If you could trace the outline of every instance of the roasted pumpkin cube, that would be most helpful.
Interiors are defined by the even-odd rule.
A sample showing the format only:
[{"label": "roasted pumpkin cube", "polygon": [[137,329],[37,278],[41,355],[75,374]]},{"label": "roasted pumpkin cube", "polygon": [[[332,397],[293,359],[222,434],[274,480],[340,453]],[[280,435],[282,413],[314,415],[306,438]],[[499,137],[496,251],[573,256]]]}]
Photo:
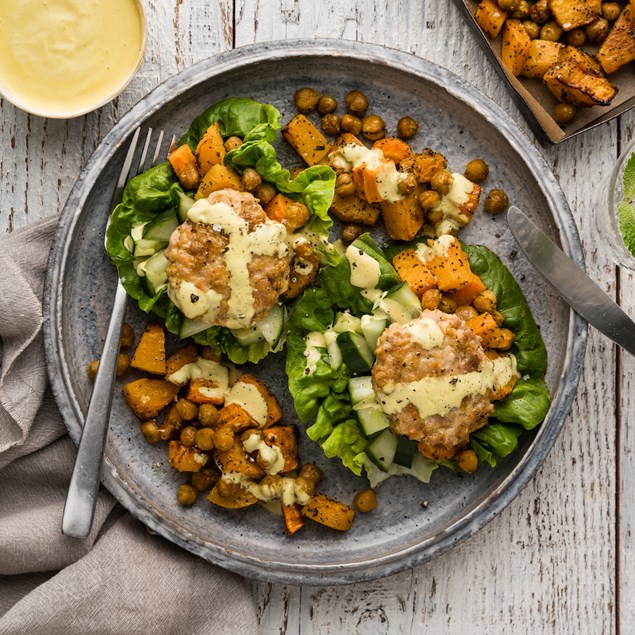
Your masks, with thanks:
[{"label": "roasted pumpkin cube", "polygon": [[208,172],[212,165],[223,164],[226,151],[220,129],[220,122],[214,122],[209,127],[199,142],[196,149],[196,159],[200,175],[203,176]]},{"label": "roasted pumpkin cube", "polygon": [[635,6],[632,4],[626,7],[609,32],[606,38],[602,43],[597,53],[597,58],[605,73],[609,74],[614,72],[635,59],[635,23],[633,17],[635,14]]},{"label": "roasted pumpkin cube", "polygon": [[[250,414],[251,417],[256,420],[261,428],[267,427],[279,421],[282,415],[282,411],[276,398],[263,382],[254,376],[249,374],[243,374],[232,387],[228,401],[228,403],[237,403]],[[263,409],[258,405],[258,396]],[[250,408],[256,408],[257,411],[252,412]]]},{"label": "roasted pumpkin cube", "polygon": [[166,362],[165,333],[163,327],[158,324],[148,324],[141,336],[130,364],[131,367],[152,374],[165,375],[166,371]]},{"label": "roasted pumpkin cube", "polygon": [[296,503],[291,505],[281,505],[281,507],[287,535],[291,536],[295,534],[298,530],[302,528],[304,524],[302,517],[300,505]]},{"label": "roasted pumpkin cube", "polygon": [[436,287],[436,280],[434,276],[413,249],[404,249],[394,256],[392,263],[396,270],[401,280],[406,282],[415,294],[420,298],[426,290]]},{"label": "roasted pumpkin cube", "polygon": [[319,164],[327,155],[330,149],[330,145],[325,137],[306,116],[302,114],[298,114],[281,130],[284,137],[309,166]]},{"label": "roasted pumpkin cube", "polygon": [[239,191],[244,190],[240,177],[236,171],[232,168],[223,164],[215,164],[210,167],[203,178],[195,195],[195,200],[205,198],[213,192],[225,189],[231,189]]},{"label": "roasted pumpkin cube", "polygon": [[296,426],[292,425],[286,425],[284,426],[274,426],[267,428],[264,432],[264,440],[267,445],[271,447],[275,446],[279,448],[285,461],[284,465],[281,471],[284,473],[300,468],[298,448],[298,430]]},{"label": "roasted pumpkin cube", "polygon": [[309,243],[300,243],[296,248],[290,264],[289,286],[282,296],[285,299],[295,299],[314,281],[318,273],[320,262],[320,258]]},{"label": "roasted pumpkin cube", "polygon": [[181,472],[197,472],[206,465],[209,459],[209,455],[201,452],[196,446],[188,447],[184,446],[179,440],[170,440],[168,443],[168,461],[171,466]]},{"label": "roasted pumpkin cube", "polygon": [[292,233],[307,223],[309,219],[310,214],[307,206],[300,202],[294,200],[281,194],[277,194],[265,207],[265,212],[270,219],[279,222],[284,225],[289,233]]},{"label": "roasted pumpkin cube", "polygon": [[195,377],[190,380],[186,397],[188,400],[198,404],[202,404],[223,405],[227,395],[224,387],[220,386],[215,380],[202,377]]},{"label": "roasted pumpkin cube", "polygon": [[259,479],[265,476],[265,472],[247,453],[244,448],[240,438],[235,438],[232,447],[228,450],[213,450],[213,456],[222,473],[239,473],[250,478]]},{"label": "roasted pumpkin cube", "polygon": [[566,31],[585,26],[595,21],[602,13],[601,0],[550,0],[549,6],[556,22]]},{"label": "roasted pumpkin cube", "polygon": [[426,147],[421,154],[416,155],[411,159],[406,159],[402,162],[401,166],[405,171],[413,173],[418,183],[422,184],[430,182],[435,173],[442,169],[446,169],[447,163],[446,158],[441,154]]},{"label": "roasted pumpkin cube", "polygon": [[216,484],[207,496],[207,500],[218,506],[228,509],[241,509],[255,504],[259,501],[253,494],[246,489],[241,487],[237,488],[232,494],[231,496],[221,496],[218,490],[218,484]]},{"label": "roasted pumpkin cube", "polygon": [[182,428],[184,424],[184,421],[177,409],[175,404],[171,406],[171,407],[158,428],[161,440],[166,441],[173,438],[176,438],[177,434]]},{"label": "roasted pumpkin cube", "polygon": [[414,154],[411,148],[407,143],[400,139],[395,137],[386,137],[376,141],[373,145],[373,150],[381,150],[382,154],[388,159],[393,161],[395,164],[399,164],[404,160],[414,158]]},{"label": "roasted pumpkin cube", "polygon": [[489,313],[485,312],[468,320],[466,323],[470,330],[481,339],[483,345],[489,348],[497,348],[491,344],[498,341],[499,333],[502,329],[499,328],[493,316]]},{"label": "roasted pumpkin cube", "polygon": [[174,171],[179,181],[185,190],[193,190],[197,189],[200,183],[201,176],[198,169],[196,158],[190,148],[186,143],[177,148],[168,155],[168,160]]},{"label": "roasted pumpkin cube", "polygon": [[354,519],[355,513],[353,509],[346,505],[321,493],[316,493],[311,498],[307,504],[302,507],[301,511],[301,515],[321,524],[340,531],[345,531],[349,530]]},{"label": "roasted pumpkin cube", "polygon": [[392,239],[408,241],[412,240],[423,225],[424,219],[424,215],[417,198],[416,191],[393,202],[389,201],[381,201],[380,206],[385,226],[387,232]]},{"label": "roasted pumpkin cube", "polygon": [[380,209],[377,205],[369,203],[361,198],[356,194],[344,197],[336,193],[335,194],[329,211],[336,217],[344,222],[351,223],[357,223],[371,226],[375,225],[380,214]]},{"label": "roasted pumpkin cube", "polygon": [[536,39],[531,41],[525,63],[520,73],[523,77],[532,78],[542,78],[552,65],[558,61],[560,53],[564,47],[562,43],[546,40]]},{"label": "roasted pumpkin cube", "polygon": [[493,0],[482,0],[478,6],[475,15],[475,20],[482,30],[494,40],[497,36],[502,28],[507,16],[505,12],[501,10],[497,3]]},{"label": "roasted pumpkin cube", "polygon": [[166,359],[166,364],[165,379],[169,381],[170,376],[180,370],[184,365],[195,362],[198,358],[198,354],[196,345],[192,344],[178,349]]},{"label": "roasted pumpkin cube", "polygon": [[572,60],[566,60],[553,65],[544,76],[543,81],[552,93],[561,101],[577,106],[609,105],[618,91],[605,77],[599,76],[591,72]]},{"label": "roasted pumpkin cube", "polygon": [[236,435],[250,428],[259,428],[258,423],[243,407],[236,403],[229,403],[219,410],[218,414],[218,418],[214,426],[215,428],[230,427]]},{"label": "roasted pumpkin cube", "polygon": [[[352,169],[352,176],[360,198],[370,203],[377,203],[384,200],[380,187],[381,177],[378,171],[380,168],[364,163]],[[391,164],[394,170],[394,164],[387,159],[381,161],[384,165]]]},{"label": "roasted pumpkin cube", "polygon": [[509,70],[514,76],[518,76],[524,67],[530,51],[531,40],[525,28],[519,20],[506,20],[505,24],[503,28],[501,50],[501,61]]},{"label": "roasted pumpkin cube", "polygon": [[425,263],[430,271],[436,277],[438,289],[446,293],[453,293],[464,287],[472,281],[472,272],[470,268],[468,257],[462,249],[458,240],[454,239],[442,249],[438,249],[428,252],[429,255],[425,258]]},{"label": "roasted pumpkin cube", "polygon": [[472,273],[472,277],[468,283],[460,289],[450,294],[449,297],[456,302],[458,306],[464,306],[471,305],[474,300],[482,291],[486,290],[486,286],[476,274]]},{"label": "roasted pumpkin cube", "polygon": [[136,416],[143,421],[155,418],[161,410],[171,403],[178,392],[179,387],[169,382],[159,379],[142,378],[125,384],[122,389],[125,400]]}]

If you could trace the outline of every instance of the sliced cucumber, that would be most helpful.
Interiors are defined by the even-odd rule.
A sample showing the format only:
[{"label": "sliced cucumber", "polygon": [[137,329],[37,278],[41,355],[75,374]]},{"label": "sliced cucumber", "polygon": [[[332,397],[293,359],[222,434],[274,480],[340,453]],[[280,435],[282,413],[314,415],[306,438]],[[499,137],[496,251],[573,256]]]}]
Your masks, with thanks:
[{"label": "sliced cucumber", "polygon": [[428,483],[430,480],[432,472],[438,467],[437,463],[428,459],[417,451],[413,457],[412,464],[408,473],[423,483]]},{"label": "sliced cucumber", "polygon": [[144,264],[144,269],[148,285],[152,294],[155,295],[164,289],[167,285],[167,275],[166,270],[169,263],[162,250],[161,250],[148,259]]},{"label": "sliced cucumber", "polygon": [[232,334],[241,346],[246,347],[252,344],[262,341],[264,338],[261,332],[256,325],[252,326],[252,327],[240,329],[232,329]]},{"label": "sliced cucumber", "polygon": [[276,304],[257,322],[256,326],[264,339],[269,343],[272,349],[276,347],[283,335],[285,324],[285,310],[282,304]]},{"label": "sliced cucumber", "polygon": [[361,319],[349,313],[339,313],[332,329],[337,333],[341,333],[349,331],[362,334]]},{"label": "sliced cucumber", "polygon": [[179,337],[182,339],[195,335],[212,327],[212,325],[208,323],[199,320],[195,321],[184,317],[181,326],[179,333]]},{"label": "sliced cucumber", "polygon": [[387,318],[373,315],[363,315],[361,318],[361,330],[369,345],[374,352],[379,337],[385,329],[387,324]]},{"label": "sliced cucumber", "polygon": [[338,334],[336,342],[342,353],[343,360],[354,376],[367,373],[371,370],[374,360],[374,355],[368,344],[363,336],[357,333],[351,332],[346,332]]},{"label": "sliced cucumber", "polygon": [[389,426],[389,422],[388,418],[378,404],[371,404],[355,410],[357,416],[361,426],[366,436],[370,438],[379,432],[386,430]]},{"label": "sliced cucumber", "polygon": [[329,355],[329,361],[331,368],[336,369],[340,367],[343,361],[343,356],[340,348],[337,343],[336,339],[334,339],[329,342],[327,346],[327,350]]},{"label": "sliced cucumber", "polygon": [[135,244],[134,240],[131,235],[127,235],[124,239],[123,243],[126,250],[130,252],[132,254],[134,251]]},{"label": "sliced cucumber", "polygon": [[418,451],[416,442],[401,434],[398,438],[398,443],[394,458],[394,463],[402,466],[408,468],[412,467],[413,458]]},{"label": "sliced cucumber", "polygon": [[366,449],[366,454],[382,471],[387,472],[393,464],[394,458],[398,443],[398,437],[388,430],[384,430],[374,439],[370,442]]},{"label": "sliced cucumber", "polygon": [[355,405],[366,400],[375,399],[375,394],[372,385],[372,380],[371,376],[362,376],[349,379],[348,389],[352,405]]},{"label": "sliced cucumber", "polygon": [[143,236],[144,229],[147,223],[139,223],[132,226],[130,234],[131,238],[135,241],[140,240]]},{"label": "sliced cucumber", "polygon": [[385,293],[384,297],[379,301],[378,305],[388,316],[391,321],[401,323],[406,323],[420,315],[422,309],[420,300],[410,288],[405,282]]},{"label": "sliced cucumber", "polygon": [[152,256],[156,253],[164,249],[167,245],[166,241],[151,239],[140,239],[136,241],[133,255],[137,258],[147,256]]},{"label": "sliced cucumber", "polygon": [[187,213],[190,208],[194,203],[194,199],[182,192],[178,192],[179,199],[178,218],[181,223],[185,222],[187,219]]},{"label": "sliced cucumber", "polygon": [[159,215],[145,226],[143,232],[143,239],[163,241],[163,242],[167,243],[172,233],[179,226],[179,220],[172,210],[167,210]]}]

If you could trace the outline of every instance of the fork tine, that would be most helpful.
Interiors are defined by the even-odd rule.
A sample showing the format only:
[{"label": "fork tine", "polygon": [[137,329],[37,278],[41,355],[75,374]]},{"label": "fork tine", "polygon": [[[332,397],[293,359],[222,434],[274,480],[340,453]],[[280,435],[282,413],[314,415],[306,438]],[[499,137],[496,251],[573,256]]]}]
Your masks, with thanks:
[{"label": "fork tine", "polygon": [[138,175],[145,171],[145,165],[148,151],[152,135],[152,128],[148,128],[148,130],[141,155],[140,157],[136,174]]},{"label": "fork tine", "polygon": [[113,196],[111,206],[112,209],[121,202],[123,191],[128,178],[134,156],[140,133],[140,128],[137,128],[135,131],[123,164]]},{"label": "fork tine", "polygon": [[154,154],[152,158],[151,166],[153,167],[157,165],[159,161],[159,157],[161,148],[163,141],[164,135],[164,131],[160,129],[159,133],[159,137],[156,143]]}]

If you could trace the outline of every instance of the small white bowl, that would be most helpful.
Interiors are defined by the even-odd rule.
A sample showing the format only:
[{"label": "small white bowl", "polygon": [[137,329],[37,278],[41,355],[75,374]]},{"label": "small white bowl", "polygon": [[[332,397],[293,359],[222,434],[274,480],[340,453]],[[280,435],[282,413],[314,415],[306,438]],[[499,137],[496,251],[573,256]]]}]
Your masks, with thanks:
[{"label": "small white bowl", "polygon": [[[68,119],[77,117],[93,111],[113,100],[126,88],[139,69],[143,61],[146,49],[147,37],[147,25],[145,11],[141,0],[130,0],[135,4],[139,14],[141,33],[141,40],[138,54],[134,62],[130,67],[127,73],[115,88],[110,88],[101,93],[96,90],[92,101],[83,103],[76,107],[71,107],[67,109],[55,108],[48,109],[41,104],[42,98],[30,100],[29,96],[22,95],[7,87],[0,68],[0,95],[19,109],[37,116],[59,119]],[[73,79],[70,75],[67,82],[72,83]],[[108,7],[109,3],[105,3],[101,6]],[[0,38],[3,34],[0,30]]]}]

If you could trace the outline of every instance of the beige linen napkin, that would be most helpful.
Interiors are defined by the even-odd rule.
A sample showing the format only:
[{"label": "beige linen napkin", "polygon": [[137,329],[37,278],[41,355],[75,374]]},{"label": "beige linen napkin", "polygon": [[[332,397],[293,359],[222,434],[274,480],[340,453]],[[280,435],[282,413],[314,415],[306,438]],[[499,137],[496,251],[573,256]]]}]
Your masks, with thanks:
[{"label": "beige linen napkin", "polygon": [[146,634],[156,633],[193,634],[249,634],[257,631],[255,610],[248,581],[198,558],[146,531],[145,527],[125,512],[103,488],[99,494],[93,529],[88,539],[79,540],[62,536],[60,527],[65,497],[76,452],[48,388],[41,331],[42,321],[41,299],[48,254],[55,228],[55,220],[49,220],[0,238],[0,634],[58,635],[71,633]]}]

